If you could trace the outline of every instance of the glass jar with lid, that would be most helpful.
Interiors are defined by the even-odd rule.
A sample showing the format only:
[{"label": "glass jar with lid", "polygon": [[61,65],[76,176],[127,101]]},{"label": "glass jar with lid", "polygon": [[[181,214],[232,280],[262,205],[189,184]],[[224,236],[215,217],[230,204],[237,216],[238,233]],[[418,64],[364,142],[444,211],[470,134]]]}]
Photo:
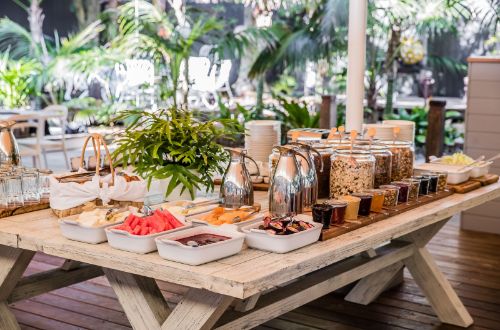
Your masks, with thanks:
[{"label": "glass jar with lid", "polygon": [[392,154],[392,160],[391,181],[399,181],[406,178],[410,178],[413,174],[414,154],[414,150],[413,146],[410,142],[398,141],[384,141],[383,144],[387,146]]},{"label": "glass jar with lid", "polygon": [[330,183],[330,198],[336,198],[343,195],[347,195],[369,189],[373,188],[375,168],[375,158],[370,152],[363,150],[356,149],[354,150],[335,150],[331,158]]},{"label": "glass jar with lid", "polygon": [[391,182],[392,162],[392,154],[388,147],[384,145],[355,145],[355,148],[370,151],[375,158],[375,166],[374,187],[377,188],[382,185],[386,185]]},{"label": "glass jar with lid", "polygon": [[[317,176],[318,180],[318,199],[329,198],[330,184],[331,155],[332,157],[334,150],[322,143],[318,143],[311,146],[318,151],[320,155],[319,156],[315,153],[312,153],[313,158]],[[321,171],[321,160],[323,163],[323,171]]]}]

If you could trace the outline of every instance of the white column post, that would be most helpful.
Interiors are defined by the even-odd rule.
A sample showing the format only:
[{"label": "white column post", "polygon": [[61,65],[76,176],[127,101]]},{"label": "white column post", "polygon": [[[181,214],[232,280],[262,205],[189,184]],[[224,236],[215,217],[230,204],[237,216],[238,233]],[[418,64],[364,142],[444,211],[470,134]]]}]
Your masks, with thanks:
[{"label": "white column post", "polygon": [[367,0],[349,0],[349,14],[348,37],[348,57],[347,80],[346,124],[346,130],[349,131],[354,129],[360,131],[363,123],[364,80],[366,45],[367,3]]}]

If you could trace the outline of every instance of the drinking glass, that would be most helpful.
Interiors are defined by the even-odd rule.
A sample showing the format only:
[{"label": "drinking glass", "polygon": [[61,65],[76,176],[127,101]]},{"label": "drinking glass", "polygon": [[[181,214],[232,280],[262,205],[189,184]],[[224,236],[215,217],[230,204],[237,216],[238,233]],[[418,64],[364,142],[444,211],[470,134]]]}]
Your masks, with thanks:
[{"label": "drinking glass", "polygon": [[40,202],[40,186],[39,175],[38,170],[34,169],[23,169],[21,174],[22,182],[22,192],[25,205],[26,204],[36,204]]},{"label": "drinking glass", "polygon": [[6,178],[5,176],[0,174],[0,208],[8,208],[7,189],[7,185]]},{"label": "drinking glass", "polygon": [[51,170],[39,170],[40,193],[40,199],[43,200],[48,200],[50,195],[50,179],[49,179],[52,172]]},{"label": "drinking glass", "polygon": [[20,207],[24,205],[23,191],[22,186],[22,177],[18,174],[13,173],[5,177],[6,183],[6,191],[8,207],[13,208]]}]

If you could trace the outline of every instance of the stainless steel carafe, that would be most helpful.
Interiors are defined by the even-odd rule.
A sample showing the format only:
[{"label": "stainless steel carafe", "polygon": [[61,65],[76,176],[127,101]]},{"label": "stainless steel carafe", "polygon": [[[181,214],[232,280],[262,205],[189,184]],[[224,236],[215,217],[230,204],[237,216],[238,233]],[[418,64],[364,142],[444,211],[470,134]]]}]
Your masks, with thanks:
[{"label": "stainless steel carafe", "polygon": [[14,121],[0,121],[0,165],[11,165],[16,166],[21,165],[19,150],[17,142],[12,132],[12,126],[17,123]]},{"label": "stainless steel carafe", "polygon": [[270,182],[269,195],[269,205],[271,216],[276,217],[282,217],[295,215],[303,212],[303,182],[298,157],[304,158],[309,164],[309,160],[300,153],[292,148],[288,147],[276,147],[272,149],[280,151],[280,156]]},{"label": "stainless steel carafe", "polygon": [[248,171],[245,164],[245,160],[248,159],[256,165],[259,176],[260,174],[259,167],[253,159],[247,155],[245,150],[240,150],[229,148],[225,149],[231,153],[231,158],[228,166],[222,180],[220,191],[220,198],[221,196],[223,206],[229,208],[238,208],[242,206],[254,204],[254,198],[253,187],[249,172]]},{"label": "stainless steel carafe", "polygon": [[315,149],[311,146],[306,144],[295,142],[293,142],[288,145],[293,145],[298,152],[304,157],[299,159],[300,169],[302,178],[303,205],[305,210],[311,210],[313,205],[316,203],[318,196],[318,178],[315,165],[314,160],[312,153],[316,153],[320,162],[320,171],[323,172],[323,161],[320,153]]}]

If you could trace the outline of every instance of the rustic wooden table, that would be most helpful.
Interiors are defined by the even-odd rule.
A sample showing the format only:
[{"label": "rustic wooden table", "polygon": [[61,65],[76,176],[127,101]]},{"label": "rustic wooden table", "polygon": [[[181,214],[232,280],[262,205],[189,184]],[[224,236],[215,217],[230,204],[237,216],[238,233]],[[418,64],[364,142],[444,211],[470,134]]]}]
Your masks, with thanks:
[{"label": "rustic wooden table", "polygon": [[[105,243],[93,245],[71,241],[61,236],[56,218],[49,209],[0,219],[0,329],[15,329],[19,326],[7,304],[105,274],[111,284],[128,318],[135,329],[200,329],[217,327],[221,329],[250,328],[276,317],[353,282],[358,282],[344,299],[361,304],[369,304],[383,291],[401,280],[402,268],[406,266],[427,297],[434,310],[442,322],[465,327],[474,322],[451,286],[440,271],[425,246],[452,215],[500,196],[500,182],[463,195],[457,194],[323,242],[319,242],[286,254],[276,254],[247,248],[237,255],[200,266],[190,266],[164,260],[156,253],[141,255],[113,249]],[[61,268],[25,277],[22,275],[36,251],[67,259]],[[154,279],[190,287],[180,303],[175,306],[167,305]],[[258,192],[255,197],[264,204],[267,194]]]}]

